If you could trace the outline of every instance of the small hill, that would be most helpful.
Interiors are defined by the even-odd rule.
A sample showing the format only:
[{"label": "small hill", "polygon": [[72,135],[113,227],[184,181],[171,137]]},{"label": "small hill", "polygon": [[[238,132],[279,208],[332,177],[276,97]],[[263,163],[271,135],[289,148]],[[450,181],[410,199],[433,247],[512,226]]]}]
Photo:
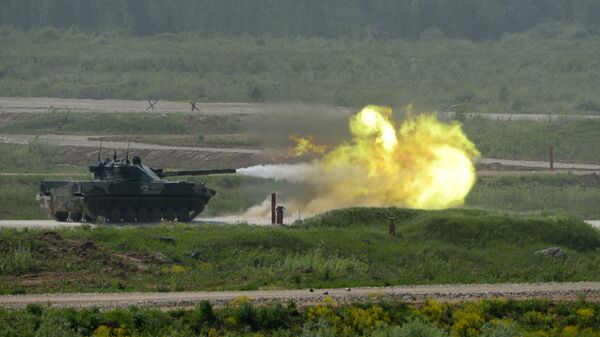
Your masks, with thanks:
[{"label": "small hill", "polygon": [[451,244],[481,247],[493,244],[517,245],[521,246],[542,243],[562,246],[581,251],[590,251],[600,248],[600,232],[582,221],[558,215],[550,216],[519,215],[472,209],[459,209],[439,211],[430,211],[394,208],[350,208],[332,211],[301,221],[296,224],[302,228],[319,227],[332,227],[339,228],[358,227],[383,229],[393,218],[399,234],[419,241],[438,240]]},{"label": "small hill", "polygon": [[[578,220],[559,216],[518,215],[467,209],[430,211],[389,208],[352,208],[332,211],[307,219],[285,228],[242,225],[220,225],[192,226],[174,223],[151,227],[84,227],[49,231],[45,229],[12,230],[0,228],[0,293],[150,291],[307,288],[412,284],[532,282],[565,281],[596,281],[600,279],[600,231]],[[557,246],[568,254],[562,258],[538,256],[535,251]],[[395,220],[397,236],[388,236],[388,225],[391,218]]]}]

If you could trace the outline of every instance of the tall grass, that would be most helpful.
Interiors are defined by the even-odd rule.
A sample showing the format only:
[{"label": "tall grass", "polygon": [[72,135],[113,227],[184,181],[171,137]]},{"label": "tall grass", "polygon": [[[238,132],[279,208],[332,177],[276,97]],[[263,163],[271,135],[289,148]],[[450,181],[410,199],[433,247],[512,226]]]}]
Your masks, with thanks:
[{"label": "tall grass", "polygon": [[[160,226],[139,228],[89,227],[55,230],[60,235],[45,235],[43,230],[0,230],[0,243],[15,242],[11,249],[0,249],[1,261],[11,261],[18,254],[26,261],[35,261],[40,275],[37,283],[23,283],[19,277],[21,268],[9,267],[0,276],[0,292],[9,293],[21,288],[31,292],[56,291],[142,291],[251,289],[362,286],[406,284],[566,281],[588,281],[598,279],[600,232],[581,221],[565,217],[547,216],[518,216],[479,210],[417,211],[407,218],[397,217],[397,237],[387,235],[388,217],[382,217],[382,211],[392,214],[405,214],[403,209],[357,208],[330,212],[319,217],[304,220],[301,227],[277,228],[242,225],[189,226],[180,224],[164,224]],[[534,251],[558,245],[568,253],[568,259],[555,259],[536,256]],[[19,242],[28,243],[29,251],[16,250]],[[173,237],[173,243],[162,242],[159,237]],[[347,227],[338,227],[340,220],[350,222]],[[361,220],[352,222],[354,215],[361,213]],[[54,276],[45,278],[43,272],[52,272]]]},{"label": "tall grass", "polygon": [[48,170],[54,165],[58,163],[57,152],[55,148],[40,141],[36,140],[25,146],[16,145],[0,144],[0,171],[9,172],[43,172]]},{"label": "tall grass", "polygon": [[358,106],[373,103],[403,106],[411,102],[424,109],[437,109],[459,103],[467,106],[467,110],[480,112],[597,113],[600,100],[597,92],[600,64],[596,61],[599,51],[598,36],[573,36],[567,31],[547,37],[526,33],[507,36],[498,41],[475,42],[451,39],[431,34],[419,40],[364,40],[303,38],[285,39],[244,37],[234,38],[206,38],[193,33],[165,34],[144,38],[109,33],[89,34],[58,30],[52,39],[36,31],[17,31],[5,28],[0,36],[1,43],[0,90],[4,96],[37,96],[91,98],[163,99],[213,101],[298,101],[325,102],[348,106]]},{"label": "tall grass", "polygon": [[600,162],[600,120],[570,120],[561,118],[539,122],[531,121],[494,121],[479,117],[465,120],[464,127],[466,133],[485,157],[539,160],[547,160],[550,145],[554,145],[555,160],[562,161]]},{"label": "tall grass", "polygon": [[567,174],[560,175],[536,175],[524,177],[486,177],[480,178],[466,200],[466,207],[474,207],[515,212],[544,212],[552,214],[560,213],[587,219],[595,219],[600,218],[600,211],[597,206],[600,202],[600,189],[597,185],[587,181],[586,178]]}]

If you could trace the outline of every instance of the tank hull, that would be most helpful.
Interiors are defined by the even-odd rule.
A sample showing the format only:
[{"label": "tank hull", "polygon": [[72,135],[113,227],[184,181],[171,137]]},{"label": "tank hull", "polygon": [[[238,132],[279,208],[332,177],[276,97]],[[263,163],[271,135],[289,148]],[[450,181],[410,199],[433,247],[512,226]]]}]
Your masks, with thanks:
[{"label": "tank hull", "polygon": [[58,221],[80,221],[82,217],[89,221],[97,221],[103,219],[108,222],[116,223],[125,222],[158,222],[162,220],[175,220],[186,222],[191,220],[203,211],[206,204],[217,193],[201,184],[185,182],[172,182],[168,181],[148,182],[83,181],[42,181],[38,198],[41,205]]}]

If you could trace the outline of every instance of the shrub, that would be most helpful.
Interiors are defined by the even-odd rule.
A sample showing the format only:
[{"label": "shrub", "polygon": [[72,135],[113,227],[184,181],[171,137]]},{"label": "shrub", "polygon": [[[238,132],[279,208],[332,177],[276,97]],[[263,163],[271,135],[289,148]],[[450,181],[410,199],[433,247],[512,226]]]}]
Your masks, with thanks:
[{"label": "shrub", "polygon": [[45,314],[42,318],[41,323],[35,334],[36,337],[62,337],[79,336],[79,334],[73,331],[70,326],[69,322],[62,318],[55,317],[49,314]]},{"label": "shrub", "polygon": [[209,301],[201,301],[196,307],[192,313],[190,321],[192,329],[196,332],[200,332],[205,330],[215,325],[216,321],[217,320],[211,304]]},{"label": "shrub", "polygon": [[512,322],[508,323],[504,322],[497,322],[493,323],[487,323],[482,326],[480,337],[519,337],[524,336],[519,330],[516,324]]},{"label": "shrub", "polygon": [[36,303],[31,303],[33,304],[28,304],[26,307],[26,312],[35,316],[40,316],[43,314],[44,310],[44,309],[41,305]]},{"label": "shrub", "polygon": [[382,329],[375,332],[370,336],[374,337],[447,337],[448,335],[446,331],[438,327],[433,324],[429,323],[419,320],[413,320],[406,323],[400,327],[396,326]]}]

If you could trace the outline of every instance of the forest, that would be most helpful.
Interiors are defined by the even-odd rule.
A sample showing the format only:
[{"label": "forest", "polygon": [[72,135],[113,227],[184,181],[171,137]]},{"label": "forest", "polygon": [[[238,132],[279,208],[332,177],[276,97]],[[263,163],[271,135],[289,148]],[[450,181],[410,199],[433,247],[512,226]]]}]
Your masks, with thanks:
[{"label": "forest", "polygon": [[600,1],[594,0],[354,0],[192,0],[175,0],[171,1],[147,0],[3,0],[0,15],[0,26],[8,26],[21,29],[33,29],[43,27],[65,28],[74,27],[89,31],[100,31],[110,29],[125,30],[139,36],[145,36],[168,32],[194,31],[206,36],[268,35],[277,37],[372,38],[417,38],[426,31],[437,30],[450,38],[464,38],[474,40],[495,39],[505,34],[525,31],[541,23],[553,21],[580,26],[589,33],[600,35]]}]

